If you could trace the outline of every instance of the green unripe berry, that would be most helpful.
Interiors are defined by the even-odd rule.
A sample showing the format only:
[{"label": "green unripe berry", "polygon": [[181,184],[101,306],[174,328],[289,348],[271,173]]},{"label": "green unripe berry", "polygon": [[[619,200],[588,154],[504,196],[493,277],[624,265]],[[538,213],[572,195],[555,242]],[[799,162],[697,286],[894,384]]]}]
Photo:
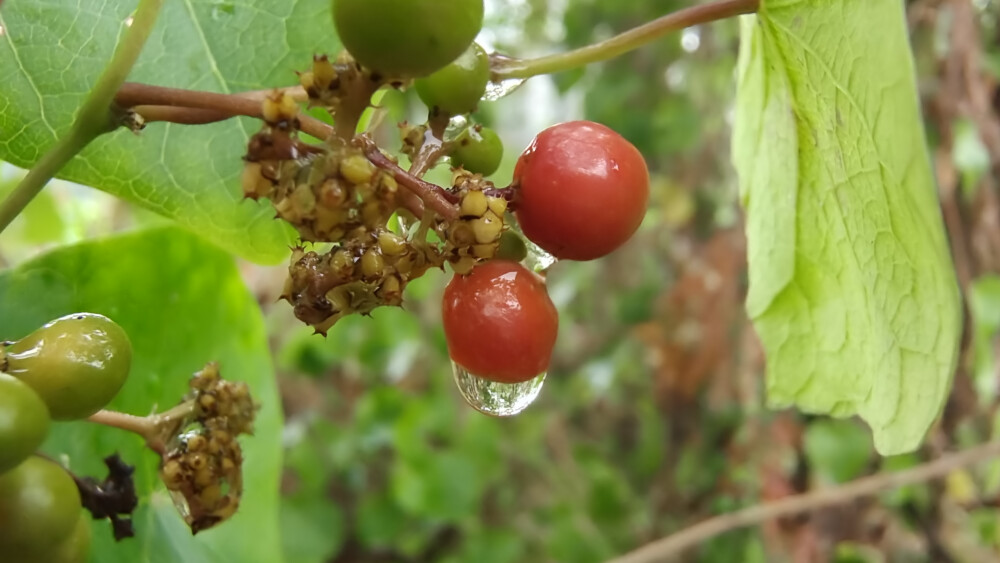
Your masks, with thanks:
[{"label": "green unripe berry", "polygon": [[7,374],[0,373],[0,474],[16,467],[36,451],[47,436],[50,424],[50,417],[45,403],[31,388],[21,381]]},{"label": "green unripe berry", "polygon": [[76,484],[64,469],[56,464],[43,458],[32,456],[15,468],[0,476],[0,554],[14,561],[45,561],[44,556],[51,555],[52,550],[70,539],[81,518],[81,499]]},{"label": "green unripe berry", "polygon": [[415,78],[428,75],[450,63],[465,51],[481,29],[484,10],[483,0],[332,0],[333,22],[344,46],[357,61],[369,69],[395,78]]},{"label": "green unripe berry", "polygon": [[496,132],[489,128],[478,125],[465,130],[455,139],[451,154],[451,163],[454,168],[461,167],[470,172],[481,174],[487,176],[495,172],[499,166],[503,155],[503,144]]},{"label": "green unripe berry", "polygon": [[49,413],[54,420],[74,420],[84,418],[105,407],[123,386],[130,369],[132,353],[130,341],[122,328],[106,317],[96,314],[80,313],[63,317],[49,323],[15,343],[7,351],[7,372],[25,383],[37,393],[48,407]]},{"label": "green unripe berry", "polygon": [[474,112],[485,91],[489,78],[489,60],[485,51],[474,42],[463,54],[443,68],[426,77],[415,81],[415,88],[420,98],[430,109],[432,114],[438,112],[453,115],[460,115]]},{"label": "green unripe berry", "polygon": [[89,559],[90,549],[92,536],[91,532],[90,519],[85,514],[81,514],[74,529],[69,536],[50,553],[39,556],[38,563],[86,563]]},{"label": "green unripe berry", "polygon": [[526,245],[522,238],[514,232],[507,230],[501,235],[495,258],[506,260],[513,262],[520,262],[526,258],[528,253]]}]

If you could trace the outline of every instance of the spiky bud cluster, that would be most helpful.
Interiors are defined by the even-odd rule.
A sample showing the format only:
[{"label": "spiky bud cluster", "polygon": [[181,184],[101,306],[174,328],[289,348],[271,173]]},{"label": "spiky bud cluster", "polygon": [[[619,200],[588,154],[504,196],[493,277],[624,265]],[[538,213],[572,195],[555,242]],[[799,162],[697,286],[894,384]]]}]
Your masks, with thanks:
[{"label": "spiky bud cluster", "polygon": [[292,303],[296,317],[312,326],[323,335],[339,319],[348,314],[366,314],[380,306],[398,306],[402,304],[402,293],[408,281],[422,275],[431,267],[441,265],[435,246],[419,240],[410,240],[385,228],[381,228],[341,244],[325,253],[295,249],[291,259],[289,274],[282,297]]},{"label": "spiky bud cluster", "polygon": [[170,443],[162,459],[160,474],[175,504],[194,534],[209,528],[231,517],[238,508],[242,492],[242,452],[236,436],[251,433],[256,409],[245,383],[228,381],[221,378],[216,364],[212,363],[194,375],[190,382],[191,392],[186,399],[193,405],[192,413],[178,426],[183,430]]},{"label": "spiky bud cluster", "polygon": [[[309,97],[311,105],[326,107],[336,114],[341,107],[362,102],[366,105],[371,94],[386,82],[385,77],[377,73],[364,68],[353,59],[346,51],[342,51],[335,61],[331,62],[326,55],[315,55],[311,70],[299,73],[299,81]],[[392,85],[397,87],[402,84],[398,82]]]},{"label": "spiky bud cluster", "polygon": [[[269,198],[279,218],[294,226],[305,243],[334,243],[330,249],[294,247],[289,266],[289,275],[281,297],[291,303],[297,317],[323,334],[346,314],[367,314],[379,306],[400,306],[405,285],[431,268],[442,268],[448,263],[456,273],[468,273],[476,263],[496,257],[508,203],[483,176],[456,169],[451,186],[439,192],[457,207],[457,217],[444,218],[399,193],[411,185],[401,186],[389,157],[375,158],[353,143],[355,118],[369,105],[371,94],[385,81],[343,54],[333,63],[324,56],[315,56],[311,70],[298,74],[311,106],[323,107],[336,117],[338,130],[321,144],[305,144],[298,137],[297,105],[288,94],[277,93],[263,101],[264,128],[250,140],[243,177],[243,192],[248,199]],[[416,161],[440,149],[448,121],[446,117],[417,126],[402,125],[403,151]],[[395,212],[413,225],[397,231],[386,227]]]},{"label": "spiky bud cluster", "polygon": [[370,231],[384,225],[396,207],[396,198],[399,186],[390,174],[373,166],[358,148],[344,146],[334,146],[319,154],[312,154],[304,158],[277,163],[269,167],[269,178],[257,171],[263,169],[263,163],[247,163],[244,178],[244,194],[250,198],[268,197],[274,206],[278,217],[294,226],[305,242],[339,242],[357,237],[359,232]]},{"label": "spiky bud cluster", "polygon": [[496,254],[501,235],[505,229],[504,216],[508,203],[504,198],[488,195],[483,190],[491,185],[478,175],[459,170],[454,175],[453,188],[459,195],[459,219],[451,222],[439,222],[437,229],[441,237],[445,242],[440,251],[445,260],[449,262],[456,273],[464,274],[469,272],[476,263],[493,258]]}]

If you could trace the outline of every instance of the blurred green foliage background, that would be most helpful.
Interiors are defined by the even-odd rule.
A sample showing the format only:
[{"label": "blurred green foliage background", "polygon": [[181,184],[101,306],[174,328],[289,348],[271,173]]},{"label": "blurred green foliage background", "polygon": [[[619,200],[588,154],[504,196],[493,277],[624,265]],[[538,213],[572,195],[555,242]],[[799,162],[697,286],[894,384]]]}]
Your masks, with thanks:
[{"label": "blurred green foliage background", "polygon": [[[876,472],[914,466],[938,453],[991,438],[997,425],[997,334],[1000,329],[1000,243],[987,216],[997,210],[995,177],[1000,145],[989,143],[991,127],[1000,127],[994,104],[1000,57],[996,1],[917,0],[907,3],[930,134],[951,236],[966,246],[955,251],[961,278],[971,297],[969,343],[945,418],[919,453],[887,459],[875,457],[866,427],[852,420],[837,421],[763,410],[762,355],[744,314],[745,254],[728,146],[737,40],[735,20],[686,30],[619,58],[581,70],[532,79],[498,102],[482,104],[474,119],[498,129],[507,147],[503,165],[492,179],[505,186],[521,149],[543,127],[578,117],[603,122],[631,140],[645,154],[654,179],[651,205],[640,233],[620,251],[595,263],[557,263],[549,273],[549,290],[560,311],[560,333],[553,365],[539,400],[517,418],[490,419],[467,407],[454,387],[440,322],[440,296],[448,276],[435,271],[408,286],[404,308],[344,319],[323,339],[295,320],[286,304],[276,302],[286,270],[240,263],[243,276],[265,314],[285,416],[280,523],[287,563],[417,562],[594,562],[607,560],[712,515]],[[988,561],[1000,559],[1000,525],[996,513],[1000,466],[981,472],[958,472],[942,484],[909,487],[881,496],[719,537],[681,558],[686,561]],[[674,0],[491,0],[481,41],[488,49],[525,57],[586,45],[689,4]],[[55,181],[0,240],[0,266],[10,266],[58,245],[166,221],[88,188]],[[426,111],[414,95],[388,94],[383,101],[389,139],[398,120],[422,121]],[[0,167],[0,196],[10,190],[21,172]]]}]

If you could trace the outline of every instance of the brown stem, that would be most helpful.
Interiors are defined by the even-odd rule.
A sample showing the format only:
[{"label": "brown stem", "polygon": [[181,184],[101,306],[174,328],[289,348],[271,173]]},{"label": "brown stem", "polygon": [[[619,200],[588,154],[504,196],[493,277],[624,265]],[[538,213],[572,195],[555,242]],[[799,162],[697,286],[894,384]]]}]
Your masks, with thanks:
[{"label": "brown stem", "polygon": [[427,207],[439,214],[443,218],[450,221],[458,218],[458,211],[450,194],[438,186],[412,175],[404,170],[382,153],[375,142],[365,135],[358,135],[355,139],[355,143],[361,147],[369,161],[376,166],[393,174],[394,179],[401,185],[417,195]]},{"label": "brown stem", "polygon": [[840,486],[813,491],[750,507],[731,513],[713,517],[658,540],[613,560],[609,563],[633,563],[662,562],[679,558],[684,551],[702,544],[719,535],[738,529],[760,524],[766,521],[825,508],[900,487],[942,478],[960,468],[989,460],[1000,455],[1000,440],[944,456],[919,466],[902,471],[878,474],[858,479]]},{"label": "brown stem", "polygon": [[145,122],[165,122],[194,125],[213,123],[232,118],[232,114],[215,110],[171,106],[157,105],[141,105],[130,108],[140,115]]},{"label": "brown stem", "polygon": [[[256,91],[246,96],[242,95],[224,94],[164,87],[137,83],[124,83],[115,96],[115,100],[118,105],[128,108],[139,106],[162,106],[212,111],[231,116],[240,115],[262,119],[262,107]],[[320,139],[326,139],[334,132],[332,127],[310,116],[300,113],[298,117],[301,131]],[[208,117],[203,111],[188,118]],[[151,120],[140,112],[146,120]]]}]

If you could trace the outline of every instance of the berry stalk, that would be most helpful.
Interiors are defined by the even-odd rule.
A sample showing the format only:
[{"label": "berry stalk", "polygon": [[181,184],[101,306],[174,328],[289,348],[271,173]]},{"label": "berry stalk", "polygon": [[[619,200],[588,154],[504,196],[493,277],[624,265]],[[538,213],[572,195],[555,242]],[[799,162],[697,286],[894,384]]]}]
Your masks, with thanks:
[{"label": "berry stalk", "polygon": [[613,58],[651,42],[668,33],[696,25],[756,12],[759,6],[759,0],[717,0],[708,3],[679,10],[637,27],[604,41],[570,51],[531,59],[521,59],[491,56],[491,79],[495,82],[511,79],[526,79],[533,76],[569,70]]},{"label": "berry stalk", "polygon": [[361,135],[355,138],[368,160],[376,166],[393,174],[394,179],[401,185],[417,195],[429,209],[433,210],[446,220],[453,221],[458,218],[458,211],[450,195],[438,186],[434,184],[423,180],[405,171],[383,154],[377,145],[368,137]]},{"label": "berry stalk", "polygon": [[164,436],[171,434],[176,430],[176,425],[195,411],[195,405],[193,401],[186,401],[162,413],[145,416],[138,416],[110,410],[101,410],[87,418],[87,421],[128,431],[138,435],[144,439],[150,449],[162,455],[166,450]]}]

